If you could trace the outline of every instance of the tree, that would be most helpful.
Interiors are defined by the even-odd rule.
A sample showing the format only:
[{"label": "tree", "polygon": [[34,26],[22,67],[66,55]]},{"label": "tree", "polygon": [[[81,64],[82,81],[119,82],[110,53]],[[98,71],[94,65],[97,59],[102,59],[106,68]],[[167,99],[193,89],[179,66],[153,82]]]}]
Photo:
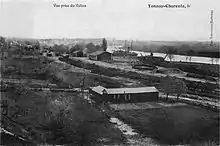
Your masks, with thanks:
[{"label": "tree", "polygon": [[179,50],[183,52],[189,50],[190,46],[187,44],[182,44],[179,48]]},{"label": "tree", "polygon": [[168,96],[171,94],[176,94],[178,100],[180,95],[185,93],[187,89],[187,87],[184,81],[181,80],[174,77],[166,76],[168,77],[166,77],[162,80],[162,84],[161,85],[162,91],[166,93],[166,97],[168,100]]},{"label": "tree", "polygon": [[215,58],[215,63],[218,64],[219,60],[219,58]]},{"label": "tree", "polygon": [[1,50],[0,51],[7,50],[9,46],[9,42],[8,41],[7,42],[5,38],[0,36],[0,48]]},{"label": "tree", "polygon": [[68,46],[62,44],[60,45],[55,44],[52,48],[52,49],[55,53],[59,53],[60,54],[68,52]]},{"label": "tree", "polygon": [[4,53],[8,48],[8,44],[5,39],[6,38],[4,38],[0,36],[0,50],[1,54],[0,55],[1,57],[0,58],[4,58],[5,56],[4,57]]},{"label": "tree", "polygon": [[102,48],[105,52],[107,49],[107,40],[104,38],[103,37],[102,44]]},{"label": "tree", "polygon": [[212,56],[210,60],[212,63],[213,65],[214,59]]},{"label": "tree", "polygon": [[0,36],[0,46],[4,46],[2,45],[6,44],[5,38],[4,38]]},{"label": "tree", "polygon": [[175,47],[169,46],[170,47],[166,46],[164,47],[166,54],[165,59],[168,55],[169,60],[172,61],[174,57],[174,55],[172,55],[176,53],[176,49],[173,48]]},{"label": "tree", "polygon": [[98,50],[94,44],[92,43],[88,43],[86,46],[86,47],[88,50],[87,49],[88,53],[90,53],[94,52]]},{"label": "tree", "polygon": [[194,57],[195,55],[195,51],[194,51],[191,49],[187,51],[186,54],[188,56],[190,63],[193,55]]},{"label": "tree", "polygon": [[97,45],[95,46],[98,51],[101,47],[100,45],[99,45]]},{"label": "tree", "polygon": [[176,83],[174,90],[175,94],[176,92],[177,98],[178,100],[180,96],[181,95],[183,94],[186,93],[187,89],[187,87],[185,83],[185,82],[180,79],[175,79],[175,85]]},{"label": "tree", "polygon": [[168,54],[168,57],[170,61],[172,61],[174,57],[174,55],[172,54]]},{"label": "tree", "polygon": [[166,93],[166,98],[168,99],[169,94],[173,93],[173,88],[175,87],[173,87],[175,84],[174,80],[171,78],[173,77],[167,76],[163,79],[162,80],[162,84],[161,85],[162,91]]},{"label": "tree", "polygon": [[186,63],[188,59],[188,56],[186,56]]},{"label": "tree", "polygon": [[69,49],[69,53],[72,53],[78,50],[77,49],[75,46],[73,46]]},{"label": "tree", "polygon": [[84,48],[84,46],[79,44],[75,44],[77,45],[71,47],[69,51],[69,53],[74,53],[72,52],[83,50]]},{"label": "tree", "polygon": [[81,50],[77,52],[76,55],[78,57],[83,57],[83,50],[82,52]]},{"label": "tree", "polygon": [[36,41],[33,46],[35,50],[39,50],[40,48],[40,42],[38,41]]}]

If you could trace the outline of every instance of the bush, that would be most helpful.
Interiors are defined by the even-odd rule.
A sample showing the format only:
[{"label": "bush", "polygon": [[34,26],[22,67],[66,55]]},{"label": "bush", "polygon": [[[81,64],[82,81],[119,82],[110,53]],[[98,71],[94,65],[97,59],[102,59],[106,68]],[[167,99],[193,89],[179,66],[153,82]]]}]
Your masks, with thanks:
[{"label": "bush", "polygon": [[[48,110],[46,114],[47,114],[47,125],[50,131],[52,132],[50,136],[48,136],[48,142],[52,142],[58,144],[65,144],[69,143],[79,145],[90,144],[91,146],[92,141],[96,141],[97,139],[96,134],[97,126],[99,126],[98,123],[102,123],[107,122],[101,113],[95,109],[84,100],[79,97],[80,95],[79,94],[73,95],[67,95],[63,96],[60,94],[59,96],[55,98],[51,95],[51,99],[49,103],[47,108]],[[93,125],[92,122],[98,122],[97,125]]]}]

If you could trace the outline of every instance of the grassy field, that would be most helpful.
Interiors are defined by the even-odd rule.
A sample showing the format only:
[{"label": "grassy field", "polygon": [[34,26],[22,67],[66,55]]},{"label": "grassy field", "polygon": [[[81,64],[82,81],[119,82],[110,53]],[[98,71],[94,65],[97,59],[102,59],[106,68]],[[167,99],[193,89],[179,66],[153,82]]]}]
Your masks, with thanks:
[{"label": "grassy field", "polygon": [[192,106],[187,105],[185,106],[180,106],[165,108],[159,108],[144,110],[123,110],[125,111],[120,110],[119,113],[122,118],[135,129],[145,136],[150,137],[158,141],[162,144],[189,144],[202,145],[205,143],[219,144],[219,120],[218,113],[216,113]]}]

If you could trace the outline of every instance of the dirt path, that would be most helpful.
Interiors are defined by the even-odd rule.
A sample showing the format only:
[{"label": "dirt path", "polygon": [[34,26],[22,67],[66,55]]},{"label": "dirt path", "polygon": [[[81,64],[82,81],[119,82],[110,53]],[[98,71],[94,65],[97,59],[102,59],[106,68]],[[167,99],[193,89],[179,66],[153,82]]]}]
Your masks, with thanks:
[{"label": "dirt path", "polygon": [[[216,111],[220,111],[220,102],[219,100],[214,102],[214,101],[201,100],[189,98],[190,96],[189,94],[188,97],[186,97],[180,96],[178,100],[180,102],[186,103],[189,104],[198,106],[210,109]],[[177,100],[176,96],[170,95],[169,94],[169,99]],[[166,98],[166,95],[164,93],[160,93],[159,97],[160,96],[162,98]],[[200,97],[201,99],[203,98],[201,97]]]}]

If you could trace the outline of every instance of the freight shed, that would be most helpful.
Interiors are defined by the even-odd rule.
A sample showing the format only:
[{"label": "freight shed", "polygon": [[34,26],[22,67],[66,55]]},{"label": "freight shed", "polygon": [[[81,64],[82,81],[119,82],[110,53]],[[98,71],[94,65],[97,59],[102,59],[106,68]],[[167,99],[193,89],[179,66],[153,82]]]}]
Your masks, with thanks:
[{"label": "freight shed", "polygon": [[129,103],[140,102],[157,101],[159,92],[158,91],[155,87],[146,87],[128,88],[108,88],[108,89],[101,86],[96,86],[98,87],[91,87],[90,89],[90,93],[92,94],[91,98],[97,102],[102,102],[121,103]]},{"label": "freight shed", "polygon": [[112,60],[112,53],[111,53],[104,51],[97,51],[95,52],[90,54],[89,57],[90,60],[102,61],[107,60]]}]

